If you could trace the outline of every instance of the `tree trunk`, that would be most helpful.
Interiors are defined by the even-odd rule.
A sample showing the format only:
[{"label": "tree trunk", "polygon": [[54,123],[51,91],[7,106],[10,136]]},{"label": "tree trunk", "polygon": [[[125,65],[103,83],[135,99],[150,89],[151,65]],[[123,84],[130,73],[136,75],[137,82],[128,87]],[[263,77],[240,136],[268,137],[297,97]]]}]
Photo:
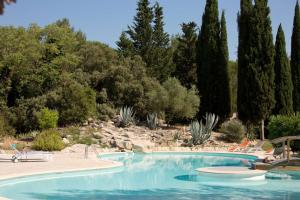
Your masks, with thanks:
[{"label": "tree trunk", "polygon": [[264,120],[262,120],[261,123],[261,140],[264,141],[265,139],[264,125]]}]

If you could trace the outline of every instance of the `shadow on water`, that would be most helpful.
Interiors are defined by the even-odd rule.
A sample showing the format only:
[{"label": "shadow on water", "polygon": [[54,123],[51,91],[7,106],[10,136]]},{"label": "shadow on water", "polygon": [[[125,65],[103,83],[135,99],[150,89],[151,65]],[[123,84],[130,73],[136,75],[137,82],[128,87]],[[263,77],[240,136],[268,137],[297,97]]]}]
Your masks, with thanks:
[{"label": "shadow on water", "polygon": [[273,200],[299,200],[300,192],[294,193],[285,192],[279,191],[271,191],[267,192],[263,191],[256,191],[248,189],[242,189],[218,187],[205,187],[201,189],[201,194],[196,190],[185,190],[171,189],[161,190],[157,189],[153,190],[110,190],[60,190],[55,193],[48,194],[38,193],[26,193],[30,198],[35,199],[60,200],[86,199],[109,200],[174,200],[180,199],[189,200],[205,199],[206,200],[241,199],[245,199],[266,200],[272,199]]}]

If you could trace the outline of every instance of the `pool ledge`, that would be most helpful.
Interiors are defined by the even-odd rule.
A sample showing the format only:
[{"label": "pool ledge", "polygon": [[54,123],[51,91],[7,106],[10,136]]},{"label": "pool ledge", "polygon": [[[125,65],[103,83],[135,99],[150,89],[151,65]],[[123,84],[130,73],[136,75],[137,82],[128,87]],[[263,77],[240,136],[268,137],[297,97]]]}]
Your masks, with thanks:
[{"label": "pool ledge", "polygon": [[199,168],[195,170],[198,171],[198,172],[208,174],[214,174],[231,175],[239,175],[243,176],[252,177],[263,175],[264,175],[268,172],[267,171],[261,170],[253,170],[246,167],[207,167],[205,168]]}]

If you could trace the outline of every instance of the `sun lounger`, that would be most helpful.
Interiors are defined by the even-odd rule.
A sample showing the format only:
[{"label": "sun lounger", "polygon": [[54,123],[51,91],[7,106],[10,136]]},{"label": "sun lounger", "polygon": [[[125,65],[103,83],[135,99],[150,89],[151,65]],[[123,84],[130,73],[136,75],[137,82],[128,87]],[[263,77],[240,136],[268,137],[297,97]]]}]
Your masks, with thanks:
[{"label": "sun lounger", "polygon": [[242,141],[242,143],[237,146],[233,146],[228,149],[229,152],[241,152],[247,148],[250,144],[250,141],[247,139],[246,139]]},{"label": "sun lounger", "polygon": [[257,144],[253,147],[248,147],[242,152],[247,153],[252,153],[265,151],[262,149],[263,144],[264,146],[264,141],[261,141],[257,142]]},{"label": "sun lounger", "polygon": [[12,160],[13,162],[24,161],[51,161],[53,158],[53,154],[49,152],[39,151],[21,151],[17,150],[16,145],[14,144],[10,146],[15,152],[16,150],[16,154],[12,156]]}]

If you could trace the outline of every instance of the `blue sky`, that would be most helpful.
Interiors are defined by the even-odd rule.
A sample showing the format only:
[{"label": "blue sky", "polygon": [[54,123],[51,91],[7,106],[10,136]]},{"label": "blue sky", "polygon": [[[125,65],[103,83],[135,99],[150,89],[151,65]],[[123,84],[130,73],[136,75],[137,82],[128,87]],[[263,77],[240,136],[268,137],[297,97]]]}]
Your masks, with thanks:
[{"label": "blue sky", "polygon": [[[126,30],[127,26],[132,24],[133,17],[136,11],[136,6],[137,0],[46,0],[17,0],[17,4],[13,4],[6,7],[4,15],[0,17],[0,25],[27,26],[32,23],[36,23],[41,26],[46,25],[64,17],[68,18],[74,27],[83,31],[89,40],[95,40],[100,41],[114,47],[122,30]],[[180,24],[184,22],[195,21],[200,26],[206,0],[157,0],[164,8],[165,15],[166,31],[172,35],[180,33]],[[286,36],[287,48],[288,54],[290,51],[290,40],[292,29],[294,10],[296,0],[269,0],[274,36],[274,41],[279,23],[282,23]],[[225,9],[226,14],[228,33],[228,38],[230,54],[230,59],[236,59],[237,55],[238,36],[237,29],[237,15],[239,8],[239,4],[240,0],[219,0],[219,10]],[[153,3],[156,1],[150,1]]]}]

